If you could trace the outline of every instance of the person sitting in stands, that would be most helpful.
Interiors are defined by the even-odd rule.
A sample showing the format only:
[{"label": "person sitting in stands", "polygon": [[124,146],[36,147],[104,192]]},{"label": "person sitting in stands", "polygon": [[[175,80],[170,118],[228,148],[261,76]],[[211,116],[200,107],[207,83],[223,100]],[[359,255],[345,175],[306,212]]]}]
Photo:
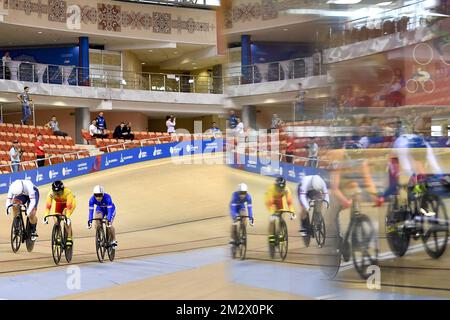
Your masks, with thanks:
[{"label": "person sitting in stands", "polygon": [[103,139],[104,138],[108,138],[108,135],[106,134],[102,134],[97,127],[97,122],[94,118],[94,120],[92,120],[91,124],[89,127],[89,133],[91,137],[95,138],[99,138]]}]

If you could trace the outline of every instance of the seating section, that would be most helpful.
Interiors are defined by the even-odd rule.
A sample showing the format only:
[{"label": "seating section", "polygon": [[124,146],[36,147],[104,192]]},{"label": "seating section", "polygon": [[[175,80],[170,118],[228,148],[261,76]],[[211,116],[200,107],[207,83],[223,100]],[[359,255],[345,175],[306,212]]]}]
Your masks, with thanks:
[{"label": "seating section", "polygon": [[[46,165],[60,163],[69,160],[74,160],[78,158],[90,156],[85,149],[75,146],[73,139],[70,137],[53,136],[51,129],[40,126],[34,126],[0,123],[0,173],[5,173],[10,172],[10,162],[9,151],[13,145],[13,141],[17,139],[20,146],[24,151],[22,158],[24,169],[32,169],[36,167],[35,158],[36,160],[34,143],[38,132],[42,134],[47,157],[56,157],[50,160],[46,160]],[[75,153],[82,151],[78,157]]]}]

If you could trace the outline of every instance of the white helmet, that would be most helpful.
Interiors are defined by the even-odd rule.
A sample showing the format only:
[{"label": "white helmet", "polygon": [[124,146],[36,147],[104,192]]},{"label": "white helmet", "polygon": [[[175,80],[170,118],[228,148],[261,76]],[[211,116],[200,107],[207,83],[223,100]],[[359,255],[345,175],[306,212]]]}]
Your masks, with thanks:
[{"label": "white helmet", "polygon": [[23,182],[20,180],[16,180],[10,185],[9,190],[12,194],[13,195],[19,195],[23,193],[24,185],[23,187]]},{"label": "white helmet", "polygon": [[244,183],[242,183],[238,185],[237,191],[240,192],[248,192],[248,188],[246,184]]},{"label": "white helmet", "polygon": [[96,185],[93,190],[93,194],[95,195],[98,194],[102,194],[103,196],[104,192],[104,188],[102,186],[98,185]]},{"label": "white helmet", "polygon": [[324,183],[323,179],[319,176],[318,175],[314,175],[312,178],[311,183],[312,189],[318,191],[322,191],[324,187]]}]

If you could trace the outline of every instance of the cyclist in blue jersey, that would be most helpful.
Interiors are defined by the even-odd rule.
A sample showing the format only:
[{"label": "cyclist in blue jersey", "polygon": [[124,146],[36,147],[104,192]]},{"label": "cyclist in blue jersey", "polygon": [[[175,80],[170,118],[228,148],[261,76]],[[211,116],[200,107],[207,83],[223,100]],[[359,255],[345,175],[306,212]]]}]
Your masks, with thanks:
[{"label": "cyclist in blue jersey", "polygon": [[[89,201],[89,213],[88,228],[91,229],[92,225],[93,218],[101,219],[106,217],[107,221],[107,226],[111,231],[112,239],[113,239],[111,244],[114,248],[118,246],[116,239],[115,230],[113,226],[113,222],[116,214],[115,206],[110,195],[104,192],[104,188],[100,185],[96,185],[93,190],[93,195]],[[100,226],[100,221],[96,221],[96,227]],[[95,217],[94,214],[94,208],[95,210]]]},{"label": "cyclist in blue jersey", "polygon": [[231,239],[230,244],[234,245],[234,239],[237,239],[237,229],[239,221],[238,218],[240,216],[244,216],[247,210],[249,221],[251,226],[253,226],[254,221],[252,209],[252,198],[248,192],[248,188],[246,184],[242,183],[238,185],[237,191],[232,194],[232,198],[230,204],[230,212],[233,222],[231,232]]}]

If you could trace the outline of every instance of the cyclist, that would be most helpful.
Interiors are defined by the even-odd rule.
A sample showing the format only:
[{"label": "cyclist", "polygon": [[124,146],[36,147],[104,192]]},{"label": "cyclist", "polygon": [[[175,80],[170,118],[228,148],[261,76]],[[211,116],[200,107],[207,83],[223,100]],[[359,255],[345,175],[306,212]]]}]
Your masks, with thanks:
[{"label": "cyclist", "polygon": [[295,218],[294,209],[292,198],[292,194],[289,188],[286,184],[286,180],[282,177],[277,177],[275,183],[271,185],[266,193],[265,201],[268,209],[271,215],[269,225],[269,234],[268,238],[271,245],[275,242],[275,223],[277,216],[277,210],[284,210],[292,212],[291,218],[294,219]]},{"label": "cyclist", "polygon": [[[95,210],[95,219],[102,219],[106,217],[108,222],[106,227],[110,228],[112,236],[112,240],[111,244],[114,248],[118,246],[116,239],[115,230],[113,226],[113,222],[116,214],[115,206],[110,195],[104,192],[104,188],[100,185],[96,185],[93,190],[93,195],[89,201],[89,212],[88,229],[92,228],[92,221],[94,217],[94,208]],[[100,222],[96,220],[96,227],[100,226]]]},{"label": "cyclist", "polygon": [[[237,238],[238,217],[244,215],[246,211],[248,211],[248,216],[251,227],[254,223],[252,208],[252,199],[248,191],[248,187],[244,182],[238,185],[237,191],[233,192],[230,204],[230,213],[233,221],[231,231],[231,239],[230,244],[234,245]],[[246,208],[245,204],[247,204],[247,210]]]},{"label": "cyclist", "polygon": [[[70,247],[73,243],[72,227],[71,225],[70,218],[74,211],[76,207],[76,202],[75,197],[70,189],[64,186],[63,182],[59,180],[52,182],[52,190],[48,193],[46,201],[46,207],[44,216],[43,221],[44,224],[48,224],[48,216],[52,210],[52,214],[64,215],[67,219],[67,223],[65,224],[67,235],[66,245]],[[57,221],[55,217],[55,222]]]},{"label": "cyclist", "polygon": [[[27,208],[26,213],[29,218],[31,230],[31,241],[35,241],[38,236],[36,231],[37,219],[36,214],[39,201],[39,191],[37,187],[29,180],[15,180],[10,186],[9,188],[6,202],[7,214],[9,214],[8,207],[14,203],[19,203],[25,205]],[[19,214],[18,207],[13,207],[14,218]]]},{"label": "cyclist", "polygon": [[300,215],[301,221],[301,227],[299,231],[302,237],[308,236],[309,224],[308,214],[310,207],[310,201],[315,200],[319,198],[325,201],[328,207],[330,201],[327,187],[325,181],[318,175],[310,175],[301,177],[297,190],[298,198],[301,205]]}]

